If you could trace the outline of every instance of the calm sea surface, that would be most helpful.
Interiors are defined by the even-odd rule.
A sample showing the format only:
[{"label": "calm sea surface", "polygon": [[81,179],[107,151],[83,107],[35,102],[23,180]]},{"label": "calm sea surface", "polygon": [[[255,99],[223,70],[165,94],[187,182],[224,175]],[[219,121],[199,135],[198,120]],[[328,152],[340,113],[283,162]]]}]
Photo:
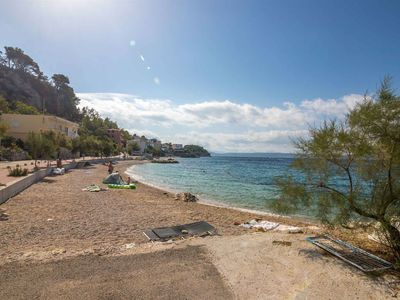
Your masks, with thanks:
[{"label": "calm sea surface", "polygon": [[248,154],[216,155],[211,157],[197,158],[178,158],[180,164],[154,164],[150,163],[132,166],[127,172],[135,179],[175,192],[187,191],[198,196],[202,201],[235,207],[256,210],[269,211],[268,206],[279,194],[277,187],[274,183],[274,177],[286,174],[293,157],[288,154],[264,154],[260,155]]}]

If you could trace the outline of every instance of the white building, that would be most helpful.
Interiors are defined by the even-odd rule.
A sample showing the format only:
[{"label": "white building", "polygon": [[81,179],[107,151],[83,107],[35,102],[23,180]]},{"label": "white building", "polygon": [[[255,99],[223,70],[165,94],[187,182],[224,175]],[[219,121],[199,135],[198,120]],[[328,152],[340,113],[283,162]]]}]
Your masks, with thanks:
[{"label": "white building", "polygon": [[150,146],[157,150],[161,150],[161,141],[160,141],[156,139],[148,139],[144,136],[139,136],[135,134],[131,137],[133,138],[126,143],[129,144],[136,143],[139,147],[140,148],[138,152],[143,155],[146,149],[146,148]]},{"label": "white building", "polygon": [[153,147],[153,148],[157,150],[161,150],[162,143],[160,143],[162,142],[156,139],[151,139],[149,140],[148,141],[148,145]]},{"label": "white building", "polygon": [[141,137],[135,134],[132,136],[132,140],[130,140],[129,139],[128,144],[135,143],[139,146],[139,150],[140,154],[143,154],[145,149],[146,149],[148,141],[145,137],[146,136],[141,136]]},{"label": "white building", "polygon": [[172,149],[175,150],[182,150],[183,149],[183,145],[181,144],[172,144]]}]

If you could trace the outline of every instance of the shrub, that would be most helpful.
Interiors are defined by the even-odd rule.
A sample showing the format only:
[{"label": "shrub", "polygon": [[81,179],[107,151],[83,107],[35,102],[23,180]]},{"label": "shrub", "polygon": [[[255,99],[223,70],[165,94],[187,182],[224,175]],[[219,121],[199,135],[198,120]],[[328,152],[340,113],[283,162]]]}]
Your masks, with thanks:
[{"label": "shrub", "polygon": [[28,174],[28,169],[25,168],[23,169],[17,165],[15,168],[10,168],[9,171],[8,176],[16,177],[25,176]]}]

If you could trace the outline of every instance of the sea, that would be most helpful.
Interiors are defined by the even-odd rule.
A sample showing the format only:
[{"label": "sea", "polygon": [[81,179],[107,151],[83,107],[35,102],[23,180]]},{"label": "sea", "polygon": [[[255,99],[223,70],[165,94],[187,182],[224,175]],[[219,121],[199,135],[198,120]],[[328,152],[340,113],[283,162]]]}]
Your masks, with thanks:
[{"label": "sea", "polygon": [[[245,210],[269,213],[274,213],[270,208],[271,203],[279,196],[279,190],[275,181],[276,177],[287,175],[294,156],[290,154],[274,153],[255,154],[235,153],[233,154],[214,154],[210,157],[194,158],[175,158],[180,162],[176,164],[162,164],[150,163],[134,165],[127,170],[127,174],[138,181],[173,192],[189,192],[197,196],[203,202],[214,205],[231,207]],[[306,211],[297,216],[311,217]]]}]

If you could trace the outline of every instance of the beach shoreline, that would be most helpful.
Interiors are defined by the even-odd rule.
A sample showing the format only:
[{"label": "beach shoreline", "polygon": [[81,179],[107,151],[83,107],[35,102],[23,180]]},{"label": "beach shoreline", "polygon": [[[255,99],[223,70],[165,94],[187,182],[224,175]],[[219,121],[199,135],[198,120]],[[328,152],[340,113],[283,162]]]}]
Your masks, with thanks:
[{"label": "beach shoreline", "polygon": [[[291,220],[308,223],[312,224],[316,226],[321,226],[320,222],[316,219],[310,217],[298,215],[284,215],[267,211],[253,209],[240,207],[232,205],[219,201],[212,199],[207,199],[198,195],[194,195],[200,200],[196,202],[199,204],[206,205],[214,207],[230,209],[242,212],[253,214],[259,216],[271,217]],[[169,193],[174,194],[188,191],[177,189],[176,188],[158,185],[148,181],[138,174],[132,171],[128,171],[129,168],[133,170],[132,166],[133,167],[139,163],[135,163],[130,166],[126,166],[123,172],[125,175],[139,182],[144,185]],[[150,163],[150,161],[141,161],[141,163]]]},{"label": "beach shoreline", "polygon": [[[356,230],[348,230],[344,228],[338,227],[325,226],[320,220],[298,215],[282,215],[274,213],[258,210],[249,209],[227,205],[217,201],[208,201],[200,198],[199,201],[192,204],[226,210],[241,213],[248,214],[248,219],[244,220],[243,223],[251,220],[258,219],[278,223],[284,226],[297,226],[302,228],[303,232],[316,235],[327,234],[337,237],[370,251],[387,259],[389,259],[390,255],[387,250],[382,249],[381,245],[368,238],[368,234],[364,229]],[[139,177],[138,181],[141,185],[158,190],[163,193],[168,193],[173,197],[176,193],[185,192],[185,191],[176,190],[161,186],[161,187],[146,181],[140,176],[134,173],[127,173],[126,171],[133,166],[139,164],[136,162],[129,166],[125,165],[123,171],[125,175],[129,176],[133,174]],[[147,163],[150,161],[140,161],[140,163]]]}]

